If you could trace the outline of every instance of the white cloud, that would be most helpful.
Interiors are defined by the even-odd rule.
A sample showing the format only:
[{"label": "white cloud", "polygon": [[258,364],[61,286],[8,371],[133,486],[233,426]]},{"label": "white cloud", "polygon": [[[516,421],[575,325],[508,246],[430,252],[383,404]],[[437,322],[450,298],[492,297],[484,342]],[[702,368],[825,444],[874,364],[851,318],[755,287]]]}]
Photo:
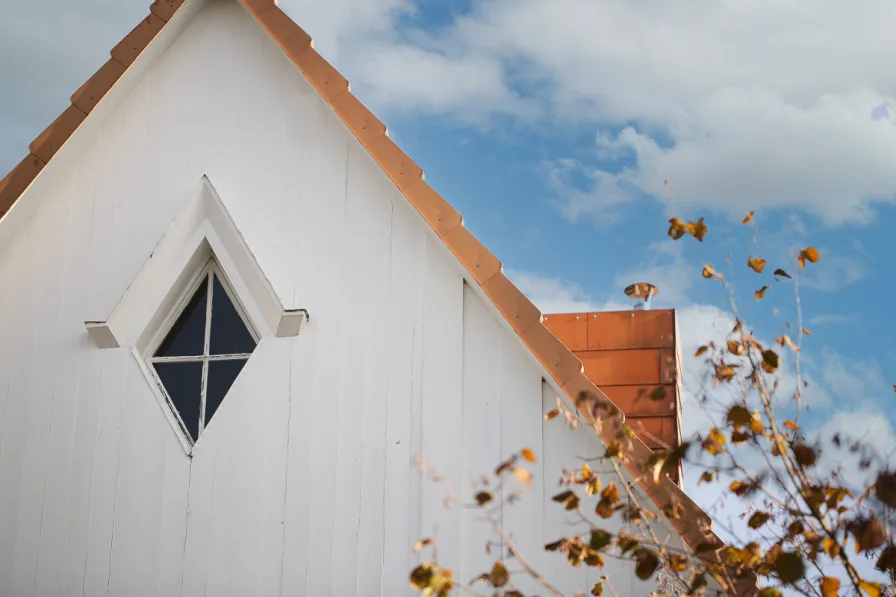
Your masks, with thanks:
[{"label": "white cloud", "polygon": [[813,326],[832,325],[852,323],[857,322],[860,317],[858,313],[852,313],[847,315],[831,313],[833,314],[822,314],[809,318],[809,324]]},{"label": "white cloud", "polygon": [[[888,58],[896,44],[886,24],[896,15],[896,6],[881,0],[804,2],[686,0],[682,3],[607,1],[478,0],[471,10],[438,31],[387,32],[386,22],[407,7],[401,0],[377,0],[380,30],[371,37],[369,26],[349,35],[344,32],[356,21],[343,16],[365,3],[335,2],[327,26],[307,9],[308,0],[284,0],[317,36],[342,40],[354,50],[337,53],[379,105],[444,113],[468,120],[500,112],[528,119],[543,112],[548,122],[598,128],[592,165],[577,164],[587,182],[562,186],[561,211],[570,219],[588,217],[603,225],[617,220],[620,203],[647,194],[662,198],[665,178],[679,203],[741,212],[745,207],[801,207],[833,224],[870,221],[875,202],[892,202],[896,184],[896,127],[886,119],[874,121],[869,112],[883,101],[896,102],[896,81]],[[635,164],[619,173],[598,166],[597,158],[632,156]],[[571,163],[558,161],[548,173],[562,179]],[[364,44],[364,37],[376,39],[376,45]]]},{"label": "white cloud", "polygon": [[604,310],[613,310],[629,308],[624,305],[612,302],[601,302],[591,297],[576,283],[556,277],[548,277],[523,271],[507,269],[504,274],[544,313],[573,313]]}]

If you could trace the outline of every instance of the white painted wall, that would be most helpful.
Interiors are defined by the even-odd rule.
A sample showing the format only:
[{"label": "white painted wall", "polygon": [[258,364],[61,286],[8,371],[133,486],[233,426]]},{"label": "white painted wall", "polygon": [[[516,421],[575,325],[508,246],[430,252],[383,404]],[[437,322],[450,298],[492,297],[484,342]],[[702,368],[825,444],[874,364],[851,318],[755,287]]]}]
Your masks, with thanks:
[{"label": "white painted wall", "polygon": [[[461,268],[299,72],[239,5],[223,0],[210,2],[121,104],[79,139],[78,151],[60,154],[22,201],[32,202],[34,217],[20,222],[0,253],[0,544],[0,596],[410,595],[407,574],[416,561],[410,547],[421,537],[437,534],[443,563],[458,568],[464,581],[490,567],[496,556],[484,554],[485,526],[475,515],[442,508],[442,489],[423,481],[410,462],[420,452],[462,489],[510,453],[527,446],[540,455],[533,488],[524,500],[503,514],[504,522],[536,566],[552,575],[567,590],[592,586],[594,571],[571,571],[559,555],[545,555],[542,545],[569,530],[565,514],[551,501],[561,466],[578,467],[576,456],[602,452],[593,431],[542,423],[542,413],[554,407],[555,392],[541,379],[544,372],[478,291],[465,285]],[[203,174],[208,176],[286,308],[307,308],[312,319],[295,339],[264,338],[188,459],[128,347],[100,350],[91,345],[82,322],[106,319]],[[647,594],[632,581],[629,566],[610,561],[607,570],[620,597]]]}]

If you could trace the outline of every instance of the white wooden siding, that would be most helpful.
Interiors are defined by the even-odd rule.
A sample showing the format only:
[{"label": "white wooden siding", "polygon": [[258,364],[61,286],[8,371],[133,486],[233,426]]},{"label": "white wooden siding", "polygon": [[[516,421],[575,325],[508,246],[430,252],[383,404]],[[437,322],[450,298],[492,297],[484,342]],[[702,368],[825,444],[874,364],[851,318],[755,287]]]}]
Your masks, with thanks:
[{"label": "white wooden siding", "polygon": [[[474,513],[443,509],[443,489],[423,480],[411,461],[419,453],[469,497],[470,478],[486,473],[513,452],[528,446],[539,455],[533,486],[522,501],[505,512],[502,518],[535,567],[552,574],[565,587],[590,588],[596,573],[570,570],[558,555],[543,553],[544,543],[567,531],[561,510],[552,501],[560,466],[577,467],[576,455],[600,454],[600,443],[590,430],[567,431],[558,423],[542,425],[543,410],[553,408],[555,394],[520,341],[463,278],[461,268],[292,64],[240,6],[224,0],[211,2],[129,95],[73,153],[56,159],[42,176],[40,193],[24,197],[37,207],[0,253],[0,470],[0,593],[11,596],[410,595],[407,575],[417,558],[410,549],[421,536],[436,536],[441,560],[467,580],[490,567],[497,555],[483,552],[489,526]],[[161,409],[129,348],[98,350],[88,341],[82,321],[107,317],[202,175],[208,175],[286,308],[308,308],[312,319],[296,339],[263,339],[188,459]],[[633,594],[629,570],[609,562],[620,597]],[[523,582],[528,595],[539,588]]]}]

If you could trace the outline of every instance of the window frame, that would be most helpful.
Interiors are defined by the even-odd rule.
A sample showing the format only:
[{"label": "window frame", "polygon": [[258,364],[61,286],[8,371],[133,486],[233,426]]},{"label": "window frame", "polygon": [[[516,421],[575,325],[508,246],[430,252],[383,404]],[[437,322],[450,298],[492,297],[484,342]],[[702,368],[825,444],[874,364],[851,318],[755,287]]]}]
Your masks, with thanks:
[{"label": "window frame", "polygon": [[[261,335],[252,323],[245,309],[226,274],[213,255],[192,279],[175,303],[173,308],[149,343],[143,357],[147,367],[177,423],[182,439],[191,448],[198,442],[206,426],[205,421],[209,367],[211,361],[248,360],[255,351],[248,353],[219,354],[213,355],[209,354],[212,325],[212,302],[214,298],[214,278],[217,277],[227,297],[231,302],[242,322],[255,342],[255,350],[261,340]],[[202,372],[199,422],[197,437],[193,439],[155,367],[156,363],[187,363],[189,362],[202,362]],[[195,294],[199,291],[202,284],[206,284],[206,304],[203,355],[164,357],[153,356],[167,337]]]}]

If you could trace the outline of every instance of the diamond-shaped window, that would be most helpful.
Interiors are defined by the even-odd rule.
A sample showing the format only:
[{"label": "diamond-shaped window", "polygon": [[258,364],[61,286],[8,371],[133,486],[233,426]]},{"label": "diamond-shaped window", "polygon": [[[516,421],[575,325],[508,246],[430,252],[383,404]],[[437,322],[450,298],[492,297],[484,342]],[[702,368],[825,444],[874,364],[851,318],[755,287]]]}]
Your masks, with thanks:
[{"label": "diamond-shaped window", "polygon": [[195,443],[209,423],[257,345],[257,337],[233,299],[233,295],[215,262],[211,260],[192,288],[192,294],[149,359],[185,434]]}]

